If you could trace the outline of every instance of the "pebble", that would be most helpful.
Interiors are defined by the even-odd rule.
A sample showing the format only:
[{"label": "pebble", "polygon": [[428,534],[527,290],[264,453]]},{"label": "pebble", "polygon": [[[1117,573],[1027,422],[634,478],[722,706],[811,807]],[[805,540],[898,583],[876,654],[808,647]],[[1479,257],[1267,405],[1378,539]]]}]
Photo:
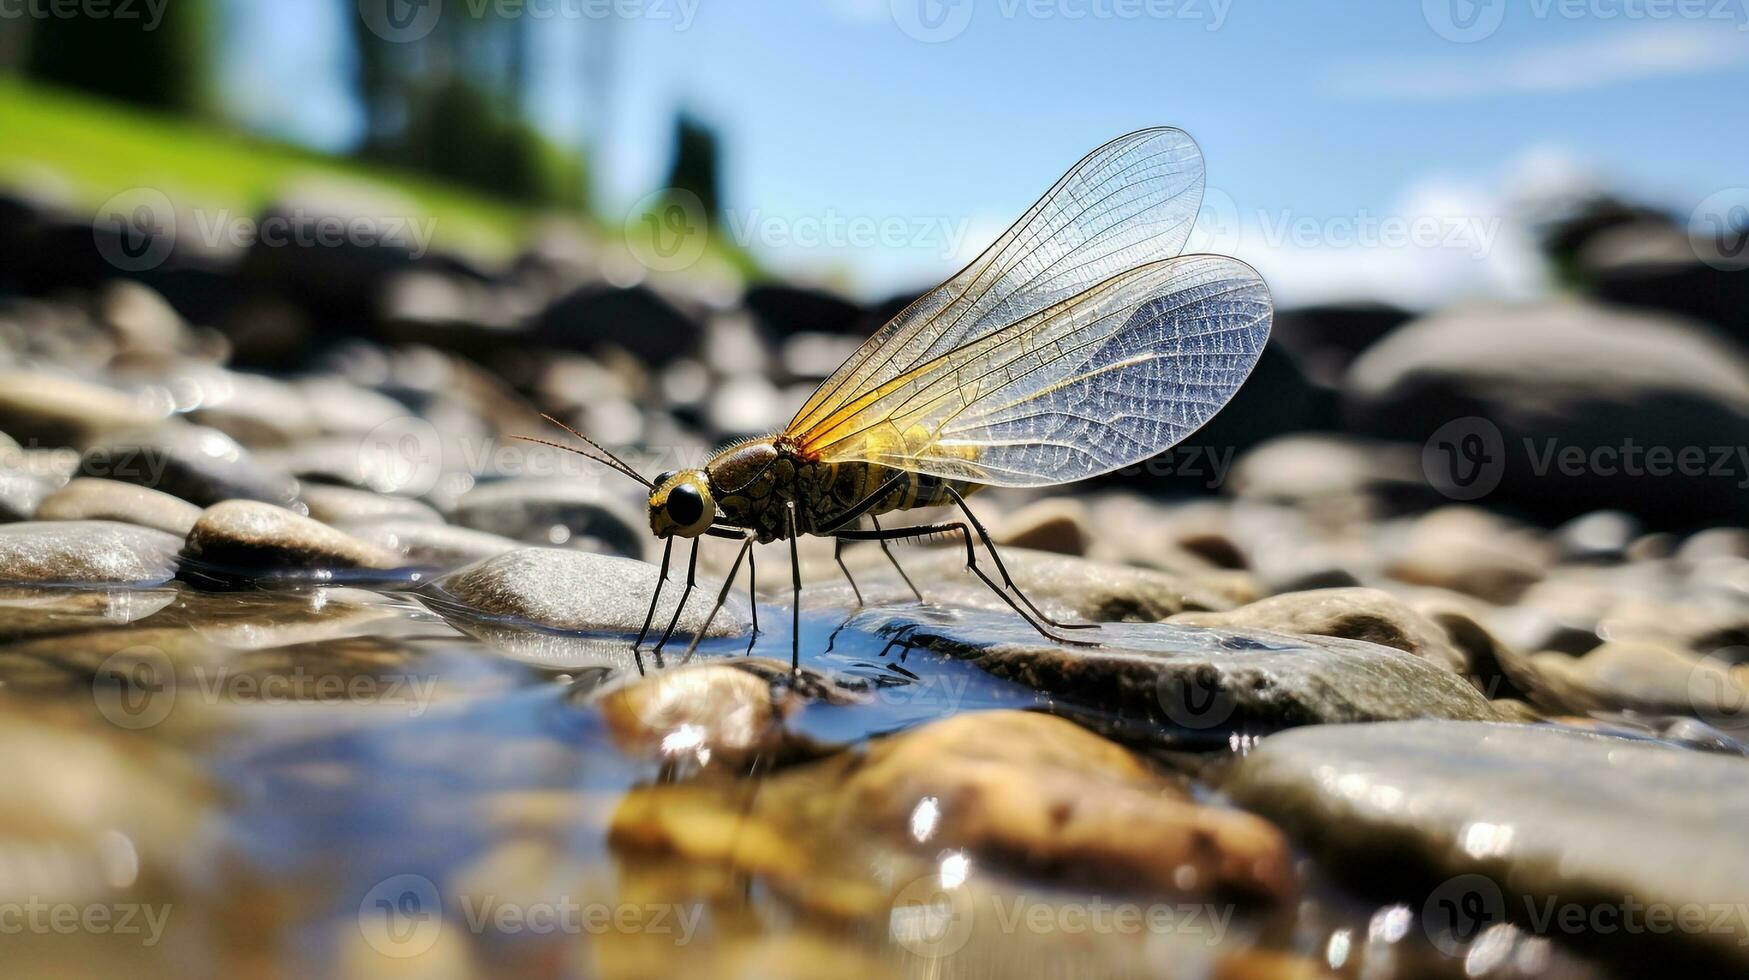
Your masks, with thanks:
[{"label": "pebble", "polygon": [[39,447],[83,446],[110,433],[152,425],[162,417],[131,395],[69,376],[27,371],[0,371],[0,429],[14,438]]},{"label": "pebble", "polygon": [[155,529],[102,520],[34,521],[0,525],[0,581],[17,584],[60,585],[158,585],[175,577],[182,538]]},{"label": "pebble", "polygon": [[[461,496],[449,516],[456,524],[534,544],[559,545],[577,538],[595,538],[616,554],[643,557],[652,539],[647,521],[627,506],[584,481],[552,479],[513,479],[479,485]],[[623,479],[610,474],[602,478]]]},{"label": "pebble", "polygon": [[35,515],[37,520],[109,520],[149,527],[180,536],[186,536],[200,515],[202,509],[174,496],[130,483],[86,477],[73,479],[42,502]]},{"label": "pebble", "polygon": [[[595,693],[591,700],[600,711],[611,735],[623,752],[642,757],[697,760],[699,764],[741,769],[756,759],[795,756],[798,745],[784,724],[804,700],[795,689],[749,669],[747,659],[738,659],[731,663],[698,663],[659,672]],[[763,666],[778,669],[778,676],[787,675],[789,665],[768,661]]]},{"label": "pebble", "polygon": [[1551,563],[1550,549],[1529,532],[1487,512],[1472,507],[1452,506],[1427,513],[1409,523],[1388,573],[1401,581],[1450,589],[1498,603],[1511,604],[1544,575]]},{"label": "pebble", "polygon": [[[1742,814],[1749,811],[1749,767],[1739,758],[1537,726],[1417,721],[1298,729],[1264,740],[1242,760],[1224,787],[1239,803],[1273,818],[1325,860],[1402,879],[1407,862],[1436,884],[1410,907],[1480,909],[1496,920],[1511,902],[1515,920],[1525,926],[1524,909],[1575,902],[1587,921],[1619,924],[1626,908],[1736,909],[1749,873],[1749,849],[1742,845]],[[1749,965],[1749,925],[1740,916],[1708,917],[1706,926],[1621,937],[1643,957],[1669,947],[1697,948],[1743,969]],[[1558,936],[1565,943],[1610,942],[1611,935],[1583,930]],[[1613,918],[1589,919],[1594,908]]]},{"label": "pebble", "polygon": [[430,505],[411,498],[313,482],[304,484],[299,497],[308,509],[310,517],[330,524],[359,523],[379,521],[443,524],[443,517]]},{"label": "pebble", "polygon": [[1052,498],[1032,503],[1004,517],[991,528],[992,538],[1000,545],[1068,555],[1082,556],[1087,554],[1093,535],[1088,508],[1083,502],[1069,498]]},{"label": "pebble", "polygon": [[361,522],[340,522],[338,527],[360,540],[400,553],[409,565],[436,568],[452,569],[527,546],[521,542],[486,532],[418,519],[396,519],[371,519]]},{"label": "pebble", "polygon": [[[1195,574],[1180,574],[1005,546],[999,552],[1013,579],[1035,603],[1060,620],[1099,622],[1156,622],[1186,610],[1225,610],[1257,597],[1257,587],[1246,573],[1216,570]],[[1008,606],[965,568],[965,549],[957,543],[922,554],[898,552],[901,563],[930,601],[1006,610]],[[869,547],[858,556],[860,565],[877,570],[887,564],[877,548]],[[999,571],[979,544],[979,567],[1000,584]]]},{"label": "pebble", "polygon": [[396,569],[405,564],[398,553],[370,544],[320,522],[271,504],[247,500],[230,500],[205,509],[188,535],[183,557],[201,571],[220,575],[275,576],[285,573],[309,573],[319,576],[331,572]]}]

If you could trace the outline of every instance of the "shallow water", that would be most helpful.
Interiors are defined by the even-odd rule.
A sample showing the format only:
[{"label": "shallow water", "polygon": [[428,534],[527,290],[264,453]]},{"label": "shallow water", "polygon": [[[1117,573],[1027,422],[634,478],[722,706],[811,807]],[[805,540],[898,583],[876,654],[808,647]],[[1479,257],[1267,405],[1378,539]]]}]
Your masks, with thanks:
[{"label": "shallow water", "polygon": [[[46,963],[156,975],[374,973],[404,956],[425,975],[462,975],[489,967],[550,976],[647,976],[693,969],[817,975],[824,966],[854,974],[1007,975],[1019,969],[1065,975],[1284,976],[1319,964],[1359,976],[1462,975],[1462,960],[1437,954],[1405,923],[1420,912],[1375,894],[1364,898],[1309,861],[1300,868],[1304,898],[1282,909],[1162,903],[1158,896],[1089,893],[997,865],[975,867],[972,880],[992,908],[956,955],[935,957],[907,919],[820,920],[756,874],[618,846],[609,829],[630,795],[686,777],[726,801],[723,813],[747,812],[772,767],[762,762],[732,774],[626,755],[589,701],[592,692],[621,680],[606,668],[559,670],[526,662],[527,646],[506,652],[455,629],[412,594],[319,588],[217,595],[178,590],[113,594],[95,620],[132,624],[12,643],[35,643],[33,657],[79,663],[97,679],[75,684],[7,684],[6,698],[54,710],[57,722],[102,738],[167,746],[212,785],[211,799],[176,801],[194,810],[174,854],[155,855],[149,834],[130,841],[144,870],[121,894],[174,910],[163,941],[143,949],[72,937],[31,937],[16,960],[23,976]],[[802,618],[803,667],[838,677],[856,703],[809,702],[786,721],[792,733],[828,745],[849,745],[962,712],[996,708],[1035,709],[1100,720],[1100,705],[1060,702],[961,660],[848,624],[859,610],[810,607]],[[1175,924],[1088,941],[1086,928],[1069,928],[1059,912],[1115,903],[1177,915]],[[1163,766],[1185,772],[1199,798],[1225,806],[1200,773],[1254,739],[1205,732],[1204,753],[1156,753]],[[890,880],[902,856],[855,843],[821,876]],[[791,643],[787,608],[763,605],[753,655],[788,663]],[[1524,964],[1589,976],[1592,970],[1538,940]],[[993,612],[935,609],[929,618],[971,621],[997,635],[1022,627]],[[129,686],[143,646],[175,667],[155,676],[143,700]],[[1054,910],[1040,930],[999,923],[1005,901]],[[698,658],[741,657],[745,639],[706,640]],[[673,922],[604,925],[588,915],[653,916],[660,907]],[[532,644],[580,641],[499,624]],[[629,637],[599,637],[587,642],[623,649]],[[835,828],[804,828],[833,847]],[[66,612],[58,628],[91,626]]]}]

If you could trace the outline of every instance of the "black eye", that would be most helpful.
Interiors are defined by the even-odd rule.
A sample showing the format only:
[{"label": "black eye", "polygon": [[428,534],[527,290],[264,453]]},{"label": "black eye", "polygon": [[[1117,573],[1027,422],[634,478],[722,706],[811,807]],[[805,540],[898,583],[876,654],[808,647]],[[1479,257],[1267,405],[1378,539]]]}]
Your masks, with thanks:
[{"label": "black eye", "polygon": [[690,484],[683,484],[672,489],[667,498],[667,508],[670,518],[682,527],[691,526],[704,515],[704,504],[703,499],[696,487]]},{"label": "black eye", "polygon": [[672,470],[661,472],[655,479],[654,484],[659,487],[666,484],[670,479],[676,475],[678,471]]}]

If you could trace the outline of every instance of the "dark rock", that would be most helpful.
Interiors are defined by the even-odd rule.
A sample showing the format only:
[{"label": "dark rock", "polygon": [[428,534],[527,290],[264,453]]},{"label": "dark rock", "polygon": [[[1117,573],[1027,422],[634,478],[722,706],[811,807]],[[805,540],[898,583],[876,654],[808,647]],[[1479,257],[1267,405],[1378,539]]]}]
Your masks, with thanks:
[{"label": "dark rock", "polygon": [[144,431],[112,437],[87,450],[80,462],[79,475],[131,483],[165,492],[205,507],[230,499],[247,499],[283,505],[294,503],[299,488],[295,480],[260,466],[250,453],[229,436],[214,429],[182,424],[168,424]]},{"label": "dark rock", "polygon": [[450,517],[462,526],[512,538],[532,544],[561,544],[578,539],[595,538],[618,554],[641,557],[653,539],[646,519],[585,481],[561,479],[512,479],[482,484],[462,495],[454,506]]},{"label": "dark rock", "polygon": [[607,344],[623,348],[646,364],[661,366],[677,356],[698,350],[703,336],[702,325],[646,286],[621,287],[594,285],[583,287],[557,300],[538,317],[525,341],[534,345],[587,352]]},{"label": "dark rock", "polygon": [[1602,301],[1678,314],[1711,324],[1742,342],[1749,343],[1749,259],[1725,262],[1708,250],[1710,243],[1693,240],[1684,231],[1667,225],[1627,224],[1599,234],[1589,242],[1579,256],[1579,273],[1593,295]]},{"label": "dark rock", "polygon": [[1551,523],[1603,508],[1627,511],[1656,528],[1681,528],[1714,521],[1749,522],[1749,498],[1738,486],[1740,466],[1723,477],[1714,473],[1715,447],[1749,446],[1749,363],[1740,352],[1684,320],[1570,301],[1527,306],[1458,308],[1422,318],[1391,334],[1356,360],[1344,384],[1345,410],[1358,431],[1420,443],[1425,474],[1435,487],[1455,498],[1517,508]]},{"label": "dark rock", "polygon": [[1308,378],[1318,385],[1333,388],[1337,386],[1348,366],[1360,353],[1410,319],[1408,311],[1382,303],[1359,302],[1311,306],[1277,311],[1270,335],[1293,355]]},{"label": "dark rock", "polygon": [[885,321],[871,324],[866,321],[860,308],[846,299],[824,290],[780,284],[759,284],[748,289],[743,301],[773,337],[786,337],[800,333],[868,334],[879,328]]},{"label": "dark rock", "polygon": [[106,521],[31,521],[0,526],[0,582],[52,585],[154,585],[169,581],[177,573],[176,555],[183,542],[178,537],[154,529]]},{"label": "dark rock", "polygon": [[185,537],[200,516],[200,508],[172,495],[129,483],[95,478],[79,478],[71,481],[44,500],[35,515],[37,520],[99,520],[116,521],[152,528]]}]

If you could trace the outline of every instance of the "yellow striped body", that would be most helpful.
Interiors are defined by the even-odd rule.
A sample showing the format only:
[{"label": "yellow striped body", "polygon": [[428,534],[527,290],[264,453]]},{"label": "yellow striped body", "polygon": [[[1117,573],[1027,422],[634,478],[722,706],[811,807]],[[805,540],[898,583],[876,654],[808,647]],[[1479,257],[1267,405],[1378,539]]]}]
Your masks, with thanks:
[{"label": "yellow striped body", "polygon": [[[715,503],[728,523],[755,531],[762,543],[788,537],[787,504],[794,500],[798,534],[823,532],[898,475],[898,483],[862,513],[874,515],[951,503],[950,487],[965,496],[979,486],[858,461],[832,463],[808,459],[775,436],[726,448],[705,466]],[[843,527],[855,527],[854,520]]]}]

